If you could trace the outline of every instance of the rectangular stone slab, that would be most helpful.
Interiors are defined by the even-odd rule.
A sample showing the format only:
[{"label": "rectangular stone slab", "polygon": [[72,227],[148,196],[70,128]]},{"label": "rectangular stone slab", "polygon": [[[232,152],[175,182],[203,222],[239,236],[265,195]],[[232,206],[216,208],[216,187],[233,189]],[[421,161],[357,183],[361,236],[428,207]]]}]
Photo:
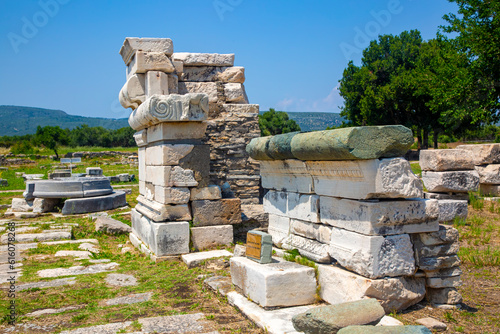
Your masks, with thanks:
[{"label": "rectangular stone slab", "polygon": [[320,196],[320,218],[321,222],[340,228],[367,235],[391,235],[409,233],[430,232],[439,230],[438,217],[438,200],[413,199],[403,200],[385,200],[361,201],[337,198],[324,196]]},{"label": "rectangular stone slab", "polygon": [[181,52],[177,52],[172,55],[172,59],[178,61],[182,61],[185,66],[233,66],[234,62],[234,54],[228,54],[206,53],[195,53]]},{"label": "rectangular stone slab", "polygon": [[272,237],[273,244],[279,247],[281,247],[283,240],[289,235],[290,231],[290,225],[291,221],[290,218],[274,214],[269,214],[269,219],[268,232]]},{"label": "rectangular stone slab", "polygon": [[153,52],[162,52],[169,56],[173,55],[173,44],[171,39],[167,38],[141,38],[127,37],[124,42],[119,52],[122,58],[126,65],[128,65],[134,56],[136,51]]},{"label": "rectangular stone slab", "polygon": [[242,289],[244,295],[263,307],[292,306],[307,305],[315,302],[316,284],[314,269],[291,262],[280,262],[265,264],[260,264],[243,257],[232,257],[230,261],[231,265],[231,273],[232,283]]},{"label": "rectangular stone slab", "polygon": [[489,164],[491,165],[481,166],[476,166],[475,168],[479,175],[480,180],[480,184],[492,184],[496,185],[500,184],[500,164]]},{"label": "rectangular stone slab", "polygon": [[175,72],[175,68],[171,60],[165,53],[161,52],[150,52],[136,51],[135,55],[130,62],[127,67],[127,79],[136,74],[140,74],[145,73],[149,71],[160,71],[166,73],[171,73]]},{"label": "rectangular stone slab", "polygon": [[467,145],[460,145],[456,147],[456,149],[465,150],[471,155],[473,156],[474,161],[475,165],[479,165],[492,164],[500,163],[500,143],[496,143],[494,144],[489,144]]},{"label": "rectangular stone slab", "polygon": [[269,213],[312,222],[319,222],[319,196],[315,195],[302,194],[291,192],[283,192],[271,190],[264,196],[263,205],[265,211]]},{"label": "rectangular stone slab", "polygon": [[203,66],[198,66],[194,67],[188,66],[183,67],[183,73],[179,77],[179,81],[202,82],[212,82],[237,83],[243,83],[245,79],[244,67],[225,67]]},{"label": "rectangular stone slab", "polygon": [[319,293],[321,298],[328,303],[333,304],[337,304],[369,298],[376,298],[387,313],[394,311],[403,310],[417,303],[423,299],[426,293],[425,284],[425,278],[401,277],[375,279],[369,279],[338,267],[329,265],[318,265],[318,283],[321,288]]},{"label": "rectangular stone slab", "polygon": [[385,236],[368,236],[345,230],[333,227],[329,251],[331,257],[338,261],[340,265],[363,276],[371,278],[406,276],[412,275],[415,271],[415,261],[413,245],[408,234]]},{"label": "rectangular stone slab", "polygon": [[241,223],[241,203],[240,199],[235,198],[233,199],[224,199],[212,201],[208,200],[200,200],[192,201],[191,205],[193,216],[193,225],[196,227],[203,226],[226,225],[238,224]]},{"label": "rectangular stone slab", "polygon": [[107,195],[99,196],[95,197],[79,198],[70,199],[66,200],[62,210],[62,215],[96,212],[110,210],[127,205],[125,192],[121,191],[117,191]]},{"label": "rectangular stone slab", "polygon": [[315,193],[319,195],[357,199],[386,198],[423,198],[423,189],[422,184],[418,177],[412,172],[409,162],[402,158],[391,158],[378,160],[380,159],[349,161],[306,161],[307,167],[313,177]]},{"label": "rectangular stone slab", "polygon": [[147,131],[147,139],[149,143],[165,140],[180,140],[187,139],[191,140],[204,138],[207,126],[207,122],[198,122],[184,121],[186,122],[166,123],[159,123],[144,130]]},{"label": "rectangular stone slab", "polygon": [[314,194],[313,178],[307,168],[305,162],[294,159],[289,159],[287,160],[264,160],[260,161],[260,170],[262,183],[262,187],[266,189],[271,189],[280,191],[295,192],[305,194]]},{"label": "rectangular stone slab", "polygon": [[162,204],[155,201],[148,200],[144,196],[140,195],[137,199],[138,203],[135,209],[150,219],[156,222],[169,221],[188,221],[192,219],[191,213],[187,204],[172,205],[168,204]]},{"label": "rectangular stone slab", "polygon": [[321,243],[328,244],[330,243],[332,227],[324,224],[313,223],[305,221],[294,219],[290,219],[290,233],[296,235],[304,237],[310,239],[318,241]]},{"label": "rectangular stone slab", "polygon": [[207,249],[212,247],[224,245],[228,245],[232,244],[234,240],[233,231],[233,225],[220,225],[222,226],[217,226],[195,227],[191,228],[191,237],[192,245],[195,249],[200,250]]},{"label": "rectangular stone slab", "polygon": [[439,149],[437,150],[421,150],[420,153],[419,161],[421,169],[425,171],[444,171],[467,170],[474,170],[474,162],[473,157],[467,151],[456,149]]},{"label": "rectangular stone slab", "polygon": [[314,261],[318,263],[331,263],[332,259],[330,255],[329,248],[328,244],[322,243],[315,240],[310,239],[297,235],[291,234],[282,241],[282,248],[288,250],[292,250],[297,249],[301,256],[305,257]]},{"label": "rectangular stone slab", "polygon": [[438,172],[422,171],[422,181],[429,192],[461,192],[476,191],[479,185],[479,174],[474,170],[469,171],[456,171]]}]

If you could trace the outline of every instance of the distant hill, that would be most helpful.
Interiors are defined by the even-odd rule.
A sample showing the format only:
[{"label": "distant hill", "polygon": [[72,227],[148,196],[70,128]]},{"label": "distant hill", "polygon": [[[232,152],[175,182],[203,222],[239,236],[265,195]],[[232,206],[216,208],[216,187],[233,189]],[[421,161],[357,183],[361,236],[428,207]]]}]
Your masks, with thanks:
[{"label": "distant hill", "polygon": [[[341,125],[344,119],[339,113],[319,112],[286,112],[289,116],[289,118],[294,120],[300,127],[302,131],[312,131],[325,130],[329,126],[337,126]],[[263,114],[266,110],[262,111],[261,109],[260,114]]]},{"label": "distant hill", "polygon": [[126,118],[119,119],[101,118],[69,115],[63,111],[39,108],[16,106],[10,106],[0,105],[0,136],[9,136],[31,134],[35,133],[37,126],[58,126],[62,128],[67,128],[72,129],[79,125],[86,124],[91,127],[101,126],[107,129],[116,129],[129,126]]}]

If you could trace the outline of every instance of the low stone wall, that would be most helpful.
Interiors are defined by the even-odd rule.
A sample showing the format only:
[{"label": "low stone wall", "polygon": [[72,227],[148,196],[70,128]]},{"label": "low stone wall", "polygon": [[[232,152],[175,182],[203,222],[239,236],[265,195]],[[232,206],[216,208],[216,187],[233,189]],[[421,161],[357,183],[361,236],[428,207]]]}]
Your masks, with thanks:
[{"label": "low stone wall", "polygon": [[460,281],[458,264],[455,260],[458,242],[456,230],[438,224],[439,209],[437,200],[423,199],[423,187],[417,176],[412,173],[409,162],[402,157],[414,141],[410,130],[401,126],[363,127],[298,134],[290,134],[254,139],[247,148],[251,157],[260,160],[263,187],[268,190],[264,198],[264,210],[269,213],[269,230],[275,246],[288,250],[297,249],[300,254],[319,264],[320,297],[333,304],[370,297],[378,299],[387,312],[404,309],[420,301],[427,295],[432,302],[439,304],[456,304],[460,298],[455,288]]}]

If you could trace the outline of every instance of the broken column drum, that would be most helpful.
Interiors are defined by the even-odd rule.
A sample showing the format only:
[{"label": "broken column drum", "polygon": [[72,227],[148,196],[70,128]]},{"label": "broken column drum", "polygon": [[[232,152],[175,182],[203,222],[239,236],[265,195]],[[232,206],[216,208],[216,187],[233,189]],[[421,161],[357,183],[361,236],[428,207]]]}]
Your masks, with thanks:
[{"label": "broken column drum", "polygon": [[[185,63],[193,57],[186,57],[187,61],[178,60],[173,53],[172,41],[168,39],[127,38],[120,52],[127,66],[127,82],[120,92],[120,101],[125,108],[129,107],[133,110],[129,118],[129,125],[138,132],[133,136],[138,144],[139,190],[138,204],[132,211],[132,226],[131,241],[145,252],[156,258],[165,256],[189,253],[190,237],[194,248],[201,249],[219,245],[225,245],[233,242],[233,225],[241,222],[240,200],[236,198],[222,198],[221,189],[211,178],[210,162],[211,146],[205,143],[208,116],[210,111],[210,93],[202,90],[185,92],[179,90],[179,77],[183,72]],[[213,55],[201,59],[205,61],[222,61]]]}]

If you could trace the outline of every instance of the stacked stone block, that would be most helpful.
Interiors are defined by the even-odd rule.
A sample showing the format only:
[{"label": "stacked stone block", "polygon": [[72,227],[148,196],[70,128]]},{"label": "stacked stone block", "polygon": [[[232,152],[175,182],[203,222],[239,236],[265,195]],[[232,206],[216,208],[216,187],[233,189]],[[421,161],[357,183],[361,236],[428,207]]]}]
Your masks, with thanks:
[{"label": "stacked stone block", "polygon": [[475,168],[479,176],[479,190],[482,195],[493,196],[500,196],[500,144],[483,144],[479,145],[461,145],[456,148],[466,152],[465,154],[472,157],[474,162]]},{"label": "stacked stone block", "polygon": [[[233,225],[241,222],[240,200],[235,198],[222,198],[220,186],[211,183],[210,172],[211,147],[205,141],[211,94],[204,85],[192,85],[183,79],[204,77],[206,72],[199,73],[183,65],[217,64],[230,67],[235,55],[183,54],[174,54],[171,39],[149,39],[127,38],[120,52],[127,66],[127,82],[120,92],[120,100],[123,106],[134,109],[129,118],[130,127],[138,131],[134,136],[139,148],[138,156],[139,172],[139,191],[138,204],[132,212],[132,242],[146,252],[158,257],[188,253],[191,241],[194,248],[200,249],[233,242]],[[221,76],[230,82],[231,78],[225,71]],[[240,83],[240,93],[245,91]]]},{"label": "stacked stone block", "polygon": [[[269,214],[269,231],[276,246],[288,250],[297,249],[301,255],[319,263],[320,297],[332,304],[370,297],[379,299],[386,311],[404,309],[422,300],[426,293],[426,278],[418,274],[419,264],[415,236],[427,233],[437,233],[440,229],[438,220],[439,208],[436,200],[423,199],[422,183],[412,172],[409,163],[402,157],[413,143],[411,130],[401,126],[364,127],[322,131],[311,133],[288,134],[254,139],[246,149],[252,158],[260,161],[263,187],[268,190],[264,198],[264,208]],[[440,253],[441,244],[426,245],[431,251]]]}]

